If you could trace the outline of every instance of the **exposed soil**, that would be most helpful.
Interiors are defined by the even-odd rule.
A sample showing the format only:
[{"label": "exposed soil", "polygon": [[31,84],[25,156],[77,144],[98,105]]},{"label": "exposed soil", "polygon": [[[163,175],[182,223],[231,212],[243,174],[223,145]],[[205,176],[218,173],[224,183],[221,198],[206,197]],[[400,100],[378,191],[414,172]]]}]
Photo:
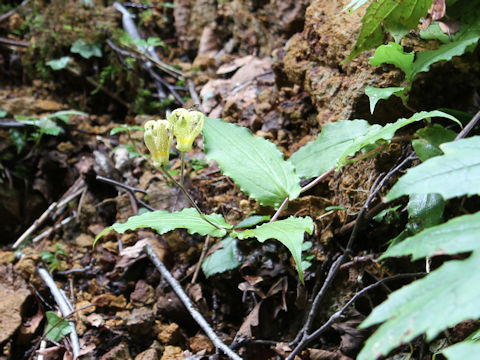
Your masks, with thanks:
[{"label": "exposed soil", "polygon": [[[0,132],[0,342],[2,359],[71,359],[73,351],[67,335],[62,342],[42,344],[47,310],[55,310],[56,303],[37,270],[46,267],[77,311],[68,319],[74,321],[79,338],[81,359],[182,359],[222,358],[143,251],[145,243],[151,246],[225,344],[230,345],[244,359],[280,359],[288,356],[291,342],[305,322],[311,302],[336,258],[344,251],[357,215],[364,205],[379,174],[387,172],[410,152],[408,141],[394,142],[379,156],[347,166],[290,203],[281,216],[311,216],[315,221],[315,232],[305,239],[313,244],[307,252],[313,265],[305,272],[305,285],[300,284],[290,252],[277,242],[241,241],[238,246],[241,267],[208,277],[197,270],[206,238],[179,229],[160,236],[146,229],[121,235],[111,231],[93,248],[94,238],[113,222],[122,222],[144,210],[138,198],[154,209],[174,211],[190,206],[185,196],[142,156],[130,156],[134,150],[147,155],[141,132],[109,134],[120,125],[142,125],[149,119],[165,118],[165,112],[181,106],[165,85],[163,99],[142,60],[126,61],[135,51],[121,46],[122,17],[110,1],[51,0],[0,5],[0,10],[19,9],[0,24],[0,109],[5,112]],[[196,103],[191,94],[198,94],[200,108],[207,116],[247,126],[254,134],[273,141],[287,157],[314,138],[325,124],[343,119],[364,119],[381,125],[412,114],[395,98],[380,102],[371,116],[365,86],[400,86],[404,75],[390,66],[374,68],[369,64],[370,53],[365,53],[344,66],[338,65],[349,54],[360,28],[364,10],[342,12],[349,0],[275,0],[265,1],[175,0],[173,6],[157,0],[135,2],[128,10],[135,14],[143,38],[158,37],[166,44],[155,49],[160,60],[183,74],[182,82],[175,72],[158,72],[188,108]],[[395,225],[378,224],[371,218],[384,208],[380,198],[395,181],[393,177],[369,207],[348,262],[341,266],[311,326],[319,327],[362,288],[399,270],[420,271],[425,264],[402,261],[381,264],[375,261],[387,242],[401,231],[405,218]],[[202,138],[197,138],[195,149],[187,154],[186,187],[203,212],[218,212],[234,225],[253,213],[271,215],[275,212],[249,198],[211,162],[197,167],[204,159]],[[438,64],[414,83],[410,104],[419,111],[448,106],[471,112],[477,105],[479,79],[478,54],[474,52],[447,64]],[[299,354],[298,359],[354,359],[371,331],[356,329],[363,318],[393,290],[405,284],[406,280],[375,290],[357,301],[337,322]],[[86,113],[69,117],[69,124],[56,120],[62,131],[57,135],[35,135],[32,127],[18,125],[14,118],[21,115],[36,118],[70,108]],[[84,57],[70,51],[71,44],[79,38],[100,45],[101,56]],[[68,55],[72,58],[65,69],[54,71],[46,62]],[[464,338],[475,329],[475,324],[463,323],[450,335]],[[36,227],[15,250],[12,246],[33,223]],[[171,156],[170,170],[179,172],[181,161],[178,154]],[[413,357],[424,352],[422,339],[417,339]],[[210,239],[209,252],[214,252],[220,239]],[[116,181],[117,185],[99,181],[98,176]],[[138,189],[132,194],[118,183]],[[58,205],[39,220],[54,202]],[[340,207],[339,211],[326,210],[330,206]],[[397,356],[409,351],[399,348]],[[412,47],[424,45],[412,40]],[[188,92],[189,83],[196,91]]]}]

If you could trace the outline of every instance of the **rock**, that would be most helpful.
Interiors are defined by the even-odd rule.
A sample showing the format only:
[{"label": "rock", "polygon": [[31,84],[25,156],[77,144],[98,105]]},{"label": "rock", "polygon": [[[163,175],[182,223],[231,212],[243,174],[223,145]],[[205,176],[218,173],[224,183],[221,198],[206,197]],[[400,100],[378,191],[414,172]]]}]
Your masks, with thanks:
[{"label": "rock", "polygon": [[11,267],[4,266],[0,266],[0,344],[8,340],[22,324],[22,315],[21,317],[22,308],[30,293],[24,280],[17,276],[19,275],[14,276]]},{"label": "rock", "polygon": [[94,238],[93,237],[86,234],[80,234],[75,240],[77,246],[85,248],[91,248],[93,244],[94,240]]},{"label": "rock", "polygon": [[213,344],[208,337],[202,334],[198,334],[188,340],[190,340],[189,346],[190,348],[193,353],[197,353],[203,350],[207,353],[211,353],[213,352],[215,348]]},{"label": "rock", "polygon": [[100,358],[100,360],[131,360],[132,358],[130,355],[128,345],[124,343],[120,343],[120,344],[116,346],[109,351]]},{"label": "rock", "polygon": [[[310,94],[312,101],[318,112],[317,121],[321,125],[341,119],[361,118],[372,119],[368,107],[368,99],[364,94],[365,86],[369,85],[377,87],[399,86],[403,76],[399,70],[384,71],[377,69],[375,72],[369,62],[370,52],[364,53],[349,63],[339,67],[339,63],[347,57],[353,47],[361,26],[361,20],[364,14],[365,8],[352,12],[342,11],[350,0],[340,0],[330,1],[314,0],[306,10],[304,30],[291,38],[285,47],[286,52],[278,51],[277,55],[281,60],[280,67],[291,83],[299,85]],[[406,110],[395,100],[389,101],[389,111],[382,110],[386,102],[379,102],[375,115],[385,121],[393,121]],[[279,76],[279,69],[276,64],[277,79]]]},{"label": "rock", "polygon": [[166,346],[164,351],[160,360],[167,360],[182,359],[184,358],[183,354],[183,350],[179,347],[175,346]]},{"label": "rock", "polygon": [[158,360],[158,355],[156,350],[152,349],[149,349],[139,354],[135,357],[135,360]]},{"label": "rock", "polygon": [[140,280],[136,283],[135,290],[130,295],[130,299],[133,301],[143,304],[148,304],[146,305],[153,303],[155,300],[155,293],[154,288],[142,280]]},{"label": "rock", "polygon": [[94,298],[92,302],[96,307],[97,308],[107,308],[111,310],[121,310],[125,309],[126,305],[127,305],[126,300],[123,294],[118,296],[116,296],[110,293],[105,293]]},{"label": "rock", "polygon": [[155,311],[147,307],[142,307],[133,309],[129,316],[124,320],[125,324],[131,333],[135,335],[135,336],[144,337],[147,335],[153,336],[153,332],[152,329],[154,324],[155,318]]},{"label": "rock", "polygon": [[166,344],[174,344],[179,341],[181,335],[179,325],[175,323],[165,324],[159,323],[158,321],[158,325],[157,327],[159,332],[158,333],[157,338],[161,343]]}]

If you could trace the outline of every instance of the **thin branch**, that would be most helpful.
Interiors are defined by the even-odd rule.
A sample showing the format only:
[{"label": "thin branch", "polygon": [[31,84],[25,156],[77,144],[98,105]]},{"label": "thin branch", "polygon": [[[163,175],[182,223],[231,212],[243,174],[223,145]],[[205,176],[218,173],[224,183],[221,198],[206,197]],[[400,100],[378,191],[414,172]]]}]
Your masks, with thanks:
[{"label": "thin branch", "polygon": [[409,273],[393,275],[393,276],[382,279],[377,282],[366,287],[353,296],[340,310],[335,313],[319,328],[311,334],[303,338],[296,348],[291,352],[287,358],[287,360],[294,359],[297,354],[310,342],[317,338],[331,326],[335,322],[339,319],[342,315],[356,300],[362,296],[367,292],[382,285],[386,282],[401,279],[422,276],[426,274],[422,272],[420,273]]},{"label": "thin branch", "polygon": [[195,85],[192,79],[188,78],[187,81],[188,88],[192,101],[193,99],[194,104],[197,104],[198,106],[198,111],[203,112],[203,109],[201,105],[201,101],[199,96],[195,88]]},{"label": "thin branch", "polygon": [[0,16],[0,23],[1,23],[6,20],[18,11],[19,8],[25,6],[28,2],[28,0],[24,0],[18,7],[7,12],[1,15]]},{"label": "thin branch", "polygon": [[135,196],[134,192],[139,192],[143,194],[144,194],[148,193],[144,190],[139,189],[119,182],[115,180],[98,175],[97,174],[96,179],[96,180],[115,186],[119,187],[126,190],[127,191],[132,195],[137,203],[142,206],[151,211],[155,211],[158,210],[154,208],[149,205],[142,200]]},{"label": "thin branch", "polygon": [[[60,290],[57,286],[55,282],[48,272],[48,271],[42,268],[38,268],[38,273],[45,283],[50,290],[62,314],[62,316],[66,318],[70,316],[74,309],[64,294]],[[76,330],[74,321],[69,321],[70,326],[72,331],[69,335],[71,341],[73,357],[74,359],[78,358],[80,352],[80,348],[78,336]]]},{"label": "thin branch", "polygon": [[[399,170],[415,157],[415,153],[412,153],[391,170],[384,176],[380,175],[373,184],[371,188],[370,194],[358,215],[347,245],[343,253],[332,265],[323,285],[317,294],[310,310],[307,320],[305,324],[296,337],[289,345],[293,346],[297,345],[293,352],[298,353],[301,349],[300,345],[310,336],[309,332],[320,304],[337,274],[341,266],[350,254],[353,245],[363,221],[367,210],[371,202],[390,178]],[[294,358],[289,356],[289,360]],[[301,338],[300,342],[297,341]]]},{"label": "thin branch", "polygon": [[164,278],[170,285],[191,315],[198,324],[205,332],[216,348],[224,352],[230,359],[237,360],[241,360],[241,358],[227,346],[224,344],[201,314],[194,306],[190,299],[184,291],[178,281],[174,278],[154,251],[149,245],[145,245],[143,249],[152,262]]},{"label": "thin branch", "polygon": [[478,111],[475,115],[460,133],[456,136],[455,140],[457,140],[466,137],[471,130],[473,129],[480,119],[480,111]]},{"label": "thin branch", "polygon": [[39,218],[35,220],[33,224],[21,235],[13,245],[12,247],[13,249],[17,249],[24,240],[41,226],[42,224],[57,207],[57,202],[53,202],[44,212]]}]

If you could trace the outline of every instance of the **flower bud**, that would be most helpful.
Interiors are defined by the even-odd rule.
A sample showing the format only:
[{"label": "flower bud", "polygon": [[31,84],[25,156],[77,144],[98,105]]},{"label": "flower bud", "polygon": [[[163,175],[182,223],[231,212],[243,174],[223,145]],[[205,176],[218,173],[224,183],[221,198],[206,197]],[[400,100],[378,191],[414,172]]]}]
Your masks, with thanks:
[{"label": "flower bud", "polygon": [[183,152],[191,151],[193,142],[202,130],[204,124],[205,116],[204,114],[198,111],[190,111],[183,108],[180,108],[173,111],[167,118],[172,125],[174,134],[176,136],[177,142],[176,148]]},{"label": "flower bud", "polygon": [[144,138],[145,143],[151,154],[152,159],[155,166],[167,165],[169,161],[169,153],[173,137],[172,126],[167,120],[151,120],[146,122],[144,126],[145,129]]}]

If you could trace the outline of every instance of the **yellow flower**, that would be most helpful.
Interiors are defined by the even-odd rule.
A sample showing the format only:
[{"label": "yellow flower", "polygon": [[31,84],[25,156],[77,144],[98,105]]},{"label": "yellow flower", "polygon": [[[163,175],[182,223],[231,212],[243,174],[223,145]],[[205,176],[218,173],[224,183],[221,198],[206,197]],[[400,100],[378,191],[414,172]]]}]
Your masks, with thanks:
[{"label": "yellow flower", "polygon": [[173,127],[173,132],[177,140],[176,148],[183,152],[191,151],[193,142],[202,130],[204,124],[205,116],[204,114],[198,111],[190,111],[183,108],[175,109],[170,115],[167,115],[167,119]]},{"label": "yellow flower", "polygon": [[151,153],[152,159],[155,166],[167,165],[169,161],[169,153],[173,136],[172,127],[168,120],[151,120],[144,124],[145,131],[144,136],[145,144]]}]

